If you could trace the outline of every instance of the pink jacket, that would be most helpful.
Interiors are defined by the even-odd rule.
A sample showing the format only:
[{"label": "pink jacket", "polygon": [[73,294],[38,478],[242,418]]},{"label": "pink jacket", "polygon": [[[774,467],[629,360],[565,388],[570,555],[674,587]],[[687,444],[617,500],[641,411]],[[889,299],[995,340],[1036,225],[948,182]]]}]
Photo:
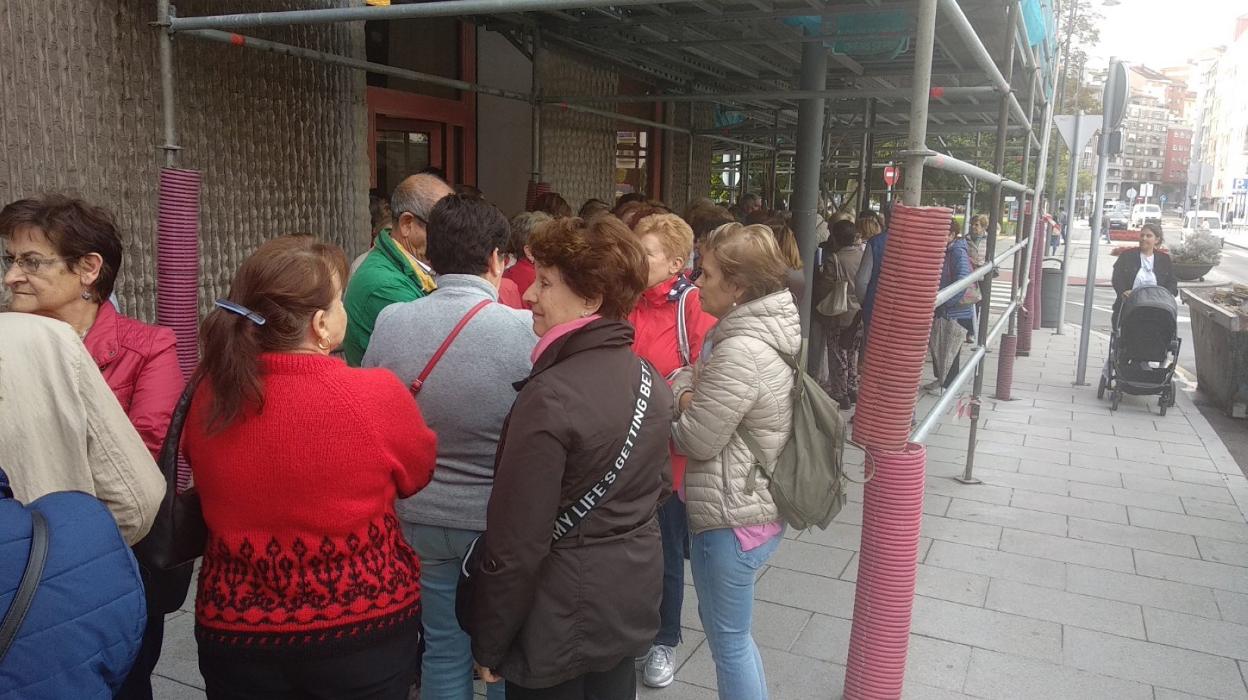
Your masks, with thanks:
[{"label": "pink jacket", "polygon": [[146,324],[118,313],[111,303],[105,302],[100,308],[96,320],[84,340],[85,346],[111,389],[153,457],[158,456],[171,420],[172,414],[184,386],[184,380],[177,361],[174,333],[168,328]]}]

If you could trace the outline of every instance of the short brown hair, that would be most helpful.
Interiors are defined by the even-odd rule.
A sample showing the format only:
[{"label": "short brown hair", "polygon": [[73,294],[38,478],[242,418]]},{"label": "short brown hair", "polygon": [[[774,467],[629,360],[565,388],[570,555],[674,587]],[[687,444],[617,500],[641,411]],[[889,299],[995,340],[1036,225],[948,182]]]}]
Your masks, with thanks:
[{"label": "short brown hair", "polygon": [[712,231],[720,226],[735,221],[733,215],[725,208],[707,202],[690,207],[686,212],[685,219],[693,231],[696,241],[701,241]]},{"label": "short brown hair", "polygon": [[267,242],[243,262],[233,280],[227,299],[247,308],[264,319],[263,324],[218,307],[205,317],[200,330],[202,357],[196,376],[209,382],[212,390],[212,402],[205,426],[210,431],[223,429],[241,417],[247,405],[263,409],[264,399],[259,364],[260,353],[290,351],[298,348],[304,339],[307,326],[316,311],[329,309],[335,300],[333,278],[337,276],[341,288],[346,286],[347,264],[344,252],[336,246],[319,241],[309,234],[283,235]]},{"label": "short brown hair", "polygon": [[538,211],[546,213],[556,219],[571,217],[572,213],[571,207],[565,199],[557,192],[546,192],[537,196],[533,211]]},{"label": "short brown hair", "polygon": [[776,214],[768,217],[763,221],[749,223],[761,223],[771,229],[782,257],[790,268],[799,269],[803,267],[799,248],[795,232],[790,225],[790,220],[783,212],[777,212]]},{"label": "short brown hair", "polygon": [[621,320],[627,317],[646,286],[648,266],[644,252],[632,231],[616,217],[603,214],[587,222],[579,218],[559,219],[541,226],[534,232],[529,241],[530,250],[536,263],[557,267],[564,280],[575,293],[585,298],[601,297],[602,301],[598,313],[606,318]]},{"label": "short brown hair", "polygon": [[633,229],[641,219],[654,215],[671,213],[670,209],[664,204],[656,200],[632,200],[616,206],[612,213],[626,225]]},{"label": "short brown hair", "polygon": [[634,231],[638,239],[646,235],[654,235],[669,258],[678,258],[688,261],[692,252],[694,239],[691,227],[681,218],[674,214],[667,213],[663,214],[654,214],[640,219],[634,227]]},{"label": "short brown hair", "polygon": [[703,255],[713,255],[722,270],[725,280],[737,285],[744,290],[746,302],[777,292],[785,288],[788,266],[781,253],[772,230],[766,225],[743,225],[735,222],[723,225],[711,232],[702,246]]},{"label": "short brown hair", "polygon": [[109,211],[78,198],[53,193],[12,202],[0,210],[0,237],[9,242],[19,228],[30,227],[38,229],[48,240],[71,269],[83,258],[91,254],[99,254],[103,261],[97,278],[90,288],[95,303],[102,303],[112,294],[122,261],[122,244],[113,216]]}]

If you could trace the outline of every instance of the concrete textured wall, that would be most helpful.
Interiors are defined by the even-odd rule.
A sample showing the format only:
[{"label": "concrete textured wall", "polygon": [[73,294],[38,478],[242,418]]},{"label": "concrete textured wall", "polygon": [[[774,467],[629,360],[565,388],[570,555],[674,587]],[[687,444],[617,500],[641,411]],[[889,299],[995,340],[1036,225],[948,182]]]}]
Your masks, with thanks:
[{"label": "concrete textured wall", "polygon": [[[266,239],[283,232],[306,230],[344,246],[351,255],[363,249],[368,239],[367,186],[367,126],[363,75],[355,71],[184,38],[174,42],[180,167],[202,170],[200,308],[224,294],[240,261]],[[5,0],[0,32],[0,198],[4,202],[45,191],[71,191],[115,211],[127,247],[117,290],[124,312],[145,320],[154,320],[157,177],[163,163],[160,102],[153,1],[147,0]],[[255,36],[356,56],[363,54],[362,25],[356,23],[252,30]],[[349,0],[188,0],[177,4],[182,15],[349,5]]]},{"label": "concrete textured wall", "polygon": [[[543,111],[543,178],[570,203],[574,212],[589,198],[597,198],[610,202],[614,201],[616,124],[613,119],[549,107]],[[618,89],[619,77],[615,71],[591,66],[566,54],[546,49],[538,56],[539,76],[544,94],[552,95],[614,94]],[[610,111],[611,105],[594,105]]]},{"label": "concrete textured wall", "polygon": [[[711,163],[713,142],[704,138],[693,138],[693,174],[687,190],[688,151],[690,136],[671,132],[672,148],[670,167],[671,171],[671,188],[666,198],[669,204],[678,211],[682,211],[692,199],[708,196],[710,189]],[[675,104],[674,123],[685,128],[706,129],[713,126],[713,110],[709,105],[693,103]]]}]

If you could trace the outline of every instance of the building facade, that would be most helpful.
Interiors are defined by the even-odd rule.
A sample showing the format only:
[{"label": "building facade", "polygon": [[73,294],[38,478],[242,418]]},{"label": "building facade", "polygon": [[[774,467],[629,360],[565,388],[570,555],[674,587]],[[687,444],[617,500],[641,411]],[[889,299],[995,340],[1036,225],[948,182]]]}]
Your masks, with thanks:
[{"label": "building facade", "polygon": [[1248,91],[1243,90],[1248,77],[1248,15],[1243,15],[1236,21],[1232,41],[1224,47],[1208,70],[1208,86],[1201,98],[1197,167],[1197,187],[1201,207],[1221,212],[1224,222],[1248,225],[1248,174]]}]

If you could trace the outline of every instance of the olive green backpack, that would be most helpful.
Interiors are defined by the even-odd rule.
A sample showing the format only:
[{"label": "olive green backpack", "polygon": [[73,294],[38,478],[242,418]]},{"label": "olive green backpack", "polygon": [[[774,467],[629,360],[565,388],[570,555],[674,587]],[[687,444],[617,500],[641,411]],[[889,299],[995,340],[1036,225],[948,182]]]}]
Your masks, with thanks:
[{"label": "olive green backpack", "polygon": [[795,381],[791,396],[793,403],[792,432],[773,465],[766,464],[763,449],[749,432],[739,427],[737,431],[754,457],[755,470],[751,471],[746,491],[751,494],[756,486],[755,474],[761,470],[769,481],[768,489],[784,521],[793,528],[806,529],[816,526],[825,530],[845,504],[848,480],[844,471],[843,454],[846,438],[846,424],[838,405],[806,371],[807,344],[804,339],[797,359],[780,352],[781,357],[795,370]]}]

